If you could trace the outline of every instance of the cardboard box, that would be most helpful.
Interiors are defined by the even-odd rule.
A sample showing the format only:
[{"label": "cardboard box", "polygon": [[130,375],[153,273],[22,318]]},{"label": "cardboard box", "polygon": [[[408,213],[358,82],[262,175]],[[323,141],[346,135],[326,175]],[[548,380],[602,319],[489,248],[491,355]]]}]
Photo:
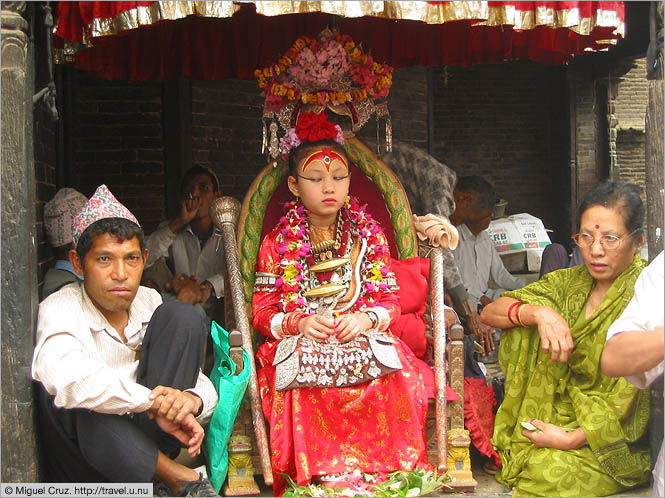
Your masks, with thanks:
[{"label": "cardboard box", "polygon": [[541,220],[526,213],[522,213],[490,221],[490,225],[487,230],[494,243],[497,250],[509,272],[514,273],[527,271],[532,272],[538,272],[540,268],[542,253],[545,247],[551,243],[548,235]]}]

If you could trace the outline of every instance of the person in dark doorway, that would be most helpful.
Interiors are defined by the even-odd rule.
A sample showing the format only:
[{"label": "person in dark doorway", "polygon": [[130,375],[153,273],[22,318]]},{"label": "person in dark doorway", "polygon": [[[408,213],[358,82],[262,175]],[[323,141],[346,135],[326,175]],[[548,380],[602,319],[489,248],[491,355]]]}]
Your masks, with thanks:
[{"label": "person in dark doorway", "polygon": [[156,482],[167,496],[218,496],[207,479],[172,459],[184,444],[191,456],[199,455],[204,433],[202,425],[211,417],[218,399],[212,382],[199,371],[207,330],[205,319],[191,305],[175,301],[161,305],[161,298],[155,290],[139,286],[147,251],[144,247],[143,232],[134,216],[102,184],[73,221],[73,248],[70,252],[71,265],[84,279],[53,294],[40,304],[31,376],[38,382],[40,429],[49,478],[55,482]]},{"label": "person in dark doorway", "polygon": [[210,204],[221,195],[217,175],[207,167],[193,166],[187,170],[182,178],[178,214],[170,220],[163,222],[156,231],[146,238],[146,247],[149,251],[149,256],[146,262],[146,277],[158,283],[157,288],[164,287],[173,291],[177,295],[179,300],[184,300],[181,295],[183,289],[191,296],[190,303],[201,303],[209,317],[218,318],[221,311],[217,305],[224,294],[224,257],[221,236],[215,229],[209,214]]},{"label": "person in dark doorway", "polygon": [[[495,203],[495,191],[491,184],[479,176],[467,176],[459,178],[454,190],[455,210],[451,216],[451,222],[457,227],[459,234],[459,243],[453,254],[467,291],[473,301],[473,306],[481,308],[495,300],[504,290],[514,290],[522,287],[527,283],[524,279],[511,275],[506,269],[489,235],[486,231],[490,224]],[[478,340],[483,346],[487,355],[494,349],[493,329],[483,324]],[[499,286],[494,289],[489,288],[490,279]]]},{"label": "person in dark doorway", "polygon": [[82,278],[74,270],[68,258],[69,251],[72,247],[72,220],[86,203],[87,199],[83,194],[72,188],[61,188],[50,201],[44,205],[44,229],[47,239],[53,250],[55,261],[54,266],[45,273],[41,296],[42,300],[68,283],[75,282]]}]

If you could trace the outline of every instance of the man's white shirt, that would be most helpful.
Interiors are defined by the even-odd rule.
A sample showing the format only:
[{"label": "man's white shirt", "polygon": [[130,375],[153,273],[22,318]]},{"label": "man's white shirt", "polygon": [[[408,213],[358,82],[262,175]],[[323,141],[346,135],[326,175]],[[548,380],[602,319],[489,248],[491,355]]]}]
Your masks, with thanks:
[{"label": "man's white shirt", "polygon": [[[159,293],[152,289],[140,287],[129,309],[129,320],[124,332],[126,343],[94,305],[85,291],[82,282],[69,285],[50,296],[40,304],[37,324],[36,343],[33,356],[32,375],[34,379],[41,382],[49,393],[55,396],[55,405],[66,409],[81,408],[109,414],[122,414],[146,411],[153,403],[149,399],[150,389],[136,382],[139,361],[137,357],[149,322],[155,309],[162,303]],[[211,381],[200,371],[195,387],[187,390],[200,397],[203,402],[202,413],[196,418],[203,424],[210,419],[217,403],[217,394]]]}]

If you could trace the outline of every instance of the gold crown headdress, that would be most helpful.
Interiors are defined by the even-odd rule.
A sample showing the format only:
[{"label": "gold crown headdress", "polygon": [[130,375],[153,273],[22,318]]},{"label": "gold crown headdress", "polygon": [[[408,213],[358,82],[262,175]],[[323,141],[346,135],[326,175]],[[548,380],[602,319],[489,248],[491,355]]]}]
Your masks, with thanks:
[{"label": "gold crown headdress", "polygon": [[[278,124],[285,131],[296,126],[299,114],[303,111],[321,113],[327,108],[336,113],[350,118],[352,131],[357,131],[364,126],[372,115],[376,115],[378,132],[380,118],[385,118],[386,150],[392,151],[392,128],[386,100],[392,83],[393,67],[375,62],[370,54],[364,53],[361,46],[355,44],[349,35],[343,35],[325,28],[316,38],[299,37],[293,45],[275,64],[255,72],[259,87],[264,89],[265,104],[262,118],[263,124],[263,139],[262,154],[268,152],[274,160],[279,154]],[[270,136],[266,127],[268,119]]]}]

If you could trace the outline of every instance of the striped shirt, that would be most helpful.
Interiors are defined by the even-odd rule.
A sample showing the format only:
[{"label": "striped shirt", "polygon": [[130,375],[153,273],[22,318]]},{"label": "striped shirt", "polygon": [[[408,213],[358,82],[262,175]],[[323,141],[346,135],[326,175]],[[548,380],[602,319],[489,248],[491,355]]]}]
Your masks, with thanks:
[{"label": "striped shirt", "polygon": [[[152,390],[136,382],[139,362],[137,358],[150,319],[154,311],[162,302],[160,295],[153,289],[140,287],[129,309],[129,320],[124,332],[126,343],[92,302],[80,282],[66,287],[48,297],[39,306],[35,347],[32,366],[32,377],[43,384],[48,393],[55,396],[55,405],[65,409],[81,408],[103,413],[120,415],[147,411],[153,403],[148,397]],[[200,397],[203,402],[203,408],[197,420],[204,424],[211,417],[217,402],[217,394],[210,380],[200,371],[195,387],[187,390]]]}]

